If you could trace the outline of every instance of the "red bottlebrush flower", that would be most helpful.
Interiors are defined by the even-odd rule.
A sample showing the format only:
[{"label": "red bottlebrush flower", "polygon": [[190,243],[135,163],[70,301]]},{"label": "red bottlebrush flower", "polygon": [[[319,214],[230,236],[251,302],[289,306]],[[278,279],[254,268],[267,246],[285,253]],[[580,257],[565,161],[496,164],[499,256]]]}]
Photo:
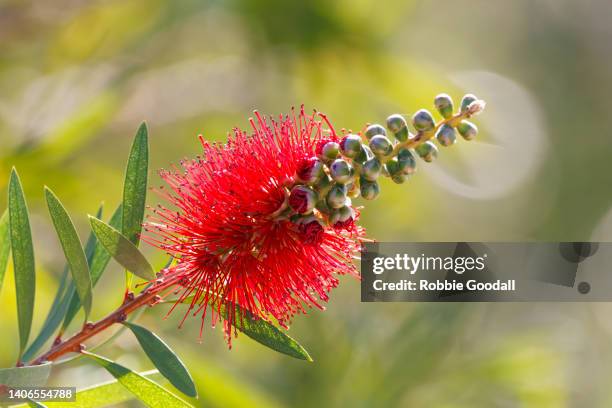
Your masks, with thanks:
[{"label": "red bottlebrush flower", "polygon": [[178,260],[176,266],[164,272],[166,277],[176,279],[182,289],[180,300],[193,296],[188,313],[200,314],[203,320],[209,307],[213,309],[213,323],[222,309],[228,311],[223,327],[230,342],[233,328],[237,318],[236,305],[261,319],[275,318],[285,327],[294,315],[312,306],[322,308],[321,303],[327,301],[329,291],[338,285],[337,275],[359,275],[351,259],[360,249],[364,229],[349,221],[344,228],[328,225],[316,218],[323,217],[317,210],[306,216],[287,214],[292,210],[288,203],[289,192],[296,182],[296,172],[303,171],[304,163],[311,162],[321,141],[337,141],[338,137],[323,114],[306,115],[302,108],[300,113],[282,117],[277,120],[266,120],[256,113],[256,120],[251,119],[252,132],[235,129],[227,144],[211,144],[202,140],[204,154],[196,159],[182,162],[180,168],[159,173],[173,191],[165,193],[159,190],[172,208],[159,206],[144,227],[148,232],[144,240],[166,251]]}]

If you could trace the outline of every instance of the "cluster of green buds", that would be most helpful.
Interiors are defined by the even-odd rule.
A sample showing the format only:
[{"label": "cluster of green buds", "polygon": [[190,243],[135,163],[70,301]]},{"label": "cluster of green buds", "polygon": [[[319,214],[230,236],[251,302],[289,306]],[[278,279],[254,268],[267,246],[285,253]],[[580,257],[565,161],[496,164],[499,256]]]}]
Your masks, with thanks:
[{"label": "cluster of green buds", "polygon": [[327,142],[320,147],[317,157],[312,157],[297,171],[295,183],[290,188],[289,197],[285,209],[293,214],[293,220],[299,224],[309,223],[315,220],[331,225],[336,225],[354,219],[351,200],[360,196],[368,201],[374,199],[380,194],[379,177],[384,176],[399,184],[403,183],[416,172],[417,164],[416,155],[426,162],[431,162],[438,157],[438,148],[434,142],[435,139],[440,146],[447,147],[456,143],[458,133],[467,141],[474,139],[478,132],[477,126],[467,120],[482,111],[486,103],[471,94],[465,94],[456,112],[451,97],[446,94],[439,94],[434,100],[434,106],[442,118],[438,123],[427,109],[421,109],[412,116],[411,121],[415,133],[411,132],[404,116],[400,114],[391,114],[386,121],[386,128],[379,124],[372,124],[357,134],[348,133],[339,142],[331,141]]}]

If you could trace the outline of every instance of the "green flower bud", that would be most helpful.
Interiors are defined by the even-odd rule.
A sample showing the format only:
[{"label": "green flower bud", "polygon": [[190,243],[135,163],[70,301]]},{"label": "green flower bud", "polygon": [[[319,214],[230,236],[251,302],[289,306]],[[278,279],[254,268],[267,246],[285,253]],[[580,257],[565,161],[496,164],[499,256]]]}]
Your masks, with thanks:
[{"label": "green flower bud", "polygon": [[379,184],[375,181],[369,181],[362,178],[360,182],[360,187],[361,195],[364,199],[368,200],[372,200],[376,198],[380,193],[380,189]]},{"label": "green flower bud", "polygon": [[365,132],[365,136],[369,141],[373,136],[377,135],[381,135],[386,136],[386,131],[384,127],[378,124],[373,124],[368,126]]},{"label": "green flower bud", "polygon": [[431,162],[437,157],[438,153],[438,148],[430,141],[428,141],[416,147],[415,150],[420,157],[427,162]]},{"label": "green flower bud", "polygon": [[347,198],[347,187],[342,184],[334,184],[328,193],[326,199],[327,203],[331,208],[336,209],[340,208],[346,204]]},{"label": "green flower bud", "polygon": [[352,166],[346,161],[342,159],[336,159],[329,167],[331,176],[337,183],[345,184],[352,180],[354,174],[354,170]]},{"label": "green flower bud", "polygon": [[405,127],[401,129],[401,130],[394,134],[395,138],[400,142],[405,142],[409,137],[413,137],[412,136],[409,132],[407,127]]},{"label": "green flower bud", "polygon": [[338,143],[330,141],[324,144],[321,149],[321,157],[325,160],[332,160],[336,159],[339,153],[340,149],[340,147]]},{"label": "green flower bud", "polygon": [[479,99],[475,95],[471,94],[467,94],[465,95],[464,95],[461,101],[460,109],[461,113],[466,113],[468,110],[469,105]]},{"label": "green flower bud", "polygon": [[434,100],[434,104],[439,113],[446,119],[450,118],[453,114],[453,103],[452,98],[447,94],[443,93],[436,96]]},{"label": "green flower bud", "polygon": [[413,174],[416,170],[416,160],[414,156],[410,150],[406,148],[399,149],[398,156],[397,156],[399,167],[400,172],[404,174]]},{"label": "green flower bud", "polygon": [[398,159],[395,157],[386,162],[385,165],[388,175],[391,176],[400,172],[400,168]]},{"label": "green flower bud", "polygon": [[393,147],[391,141],[385,136],[381,135],[377,135],[371,138],[369,145],[373,153],[377,156],[385,156],[392,152]]},{"label": "green flower bud", "polygon": [[438,130],[435,135],[439,143],[443,146],[450,146],[456,142],[456,133],[454,128],[447,124],[443,124]]},{"label": "green flower bud", "polygon": [[354,161],[361,164],[368,160],[374,156],[370,148],[366,145],[361,144],[361,149],[359,153],[354,159]]},{"label": "green flower bud", "polygon": [[313,186],[314,190],[319,193],[320,196],[325,196],[331,187],[332,185],[332,180],[327,174],[323,174],[323,175]]},{"label": "green flower bud", "polygon": [[288,203],[291,208],[296,212],[300,214],[306,214],[311,212],[314,208],[318,200],[318,194],[310,188],[306,186],[300,185],[296,185],[291,191],[288,199]]},{"label": "green flower bud", "polygon": [[380,176],[382,168],[381,162],[376,158],[372,158],[364,163],[361,170],[361,174],[366,180],[370,181],[374,181]]},{"label": "green flower bud", "polygon": [[475,138],[478,132],[478,129],[476,125],[466,120],[462,120],[457,127],[457,129],[461,135],[465,140],[471,140]]},{"label": "green flower bud", "polygon": [[386,121],[387,127],[391,132],[395,134],[401,131],[402,129],[407,127],[407,123],[405,119],[402,115],[398,114],[393,114],[388,117]]},{"label": "green flower bud", "polygon": [[358,135],[350,134],[345,136],[340,143],[340,147],[342,152],[346,157],[353,158],[358,155],[361,149],[361,139]]},{"label": "green flower bud", "polygon": [[428,131],[433,129],[435,125],[435,122],[433,117],[429,111],[425,109],[421,109],[414,114],[412,118],[412,122],[414,127],[417,131]]},{"label": "green flower bud", "polygon": [[407,174],[403,173],[399,172],[401,173],[393,174],[391,177],[392,181],[396,183],[397,184],[401,184],[405,182],[410,176]]},{"label": "green flower bud", "polygon": [[345,222],[355,217],[355,213],[351,206],[345,206],[341,208],[338,211],[340,215],[340,222]]}]

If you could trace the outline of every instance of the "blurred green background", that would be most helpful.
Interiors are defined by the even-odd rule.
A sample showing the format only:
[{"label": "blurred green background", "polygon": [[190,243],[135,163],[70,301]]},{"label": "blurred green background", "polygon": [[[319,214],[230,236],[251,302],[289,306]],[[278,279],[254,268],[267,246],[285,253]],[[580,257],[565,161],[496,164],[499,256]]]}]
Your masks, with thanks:
[{"label": "blurred green background", "polygon": [[[477,122],[482,130],[478,141],[444,149],[434,165],[420,164],[418,175],[402,186],[383,181],[383,194],[362,212],[369,236],[379,240],[453,241],[612,240],[612,135],[609,115],[612,84],[612,3],[605,1],[389,1],[351,0],[327,1],[239,0],[217,1],[14,1],[0,1],[0,194],[5,197],[10,166],[18,166],[32,214],[38,273],[38,287],[34,331],[42,324],[63,266],[63,257],[43,201],[43,184],[51,186],[68,208],[84,237],[88,232],[86,217],[104,200],[108,216],[120,199],[124,166],[132,136],[141,120],[149,122],[154,170],[198,153],[197,133],[221,141],[233,126],[246,127],[253,108],[275,115],[301,103],[328,113],[336,127],[358,130],[395,112],[409,114],[422,107],[431,109],[434,95],[446,91],[458,101],[464,92],[472,92],[488,101],[487,109]],[[180,312],[162,321],[165,310],[149,310],[139,321],[161,334],[187,362],[200,388],[198,406],[230,407],[391,406],[422,407],[606,407],[612,405],[612,307],[608,304],[360,304],[358,281],[345,277],[325,311],[297,317],[290,331],[311,353],[315,363],[304,363],[275,353],[240,335],[229,352],[220,329],[206,329],[200,343],[196,318],[177,331]],[[0,366],[13,365],[18,345],[13,284],[10,270],[0,300]],[[111,310],[122,299],[123,275],[114,263],[94,292],[96,319]],[[104,371],[89,364],[69,364],[54,371],[55,384],[85,386],[109,378]],[[101,353],[135,369],[152,368],[128,332]],[[157,265],[165,263],[160,253],[145,248]],[[161,183],[152,173],[152,185]]]}]

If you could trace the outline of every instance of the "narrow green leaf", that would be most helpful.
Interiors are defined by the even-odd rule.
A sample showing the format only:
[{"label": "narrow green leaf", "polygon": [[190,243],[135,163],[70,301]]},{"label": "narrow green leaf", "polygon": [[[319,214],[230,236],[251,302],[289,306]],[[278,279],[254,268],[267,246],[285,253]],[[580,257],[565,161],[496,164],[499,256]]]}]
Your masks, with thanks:
[{"label": "narrow green leaf", "polygon": [[[86,246],[86,252],[88,263],[90,266],[90,272],[92,283],[92,287],[95,287],[105,270],[111,257],[109,253],[100,242],[96,238],[92,230],[89,236]],[[78,296],[72,295],[69,307],[62,325],[62,333],[68,327],[77,313],[80,306],[80,301]],[[120,204],[110,219],[109,224],[115,228],[120,228],[122,211]],[[102,218],[102,206],[96,216],[97,220]]]},{"label": "narrow green leaf", "polygon": [[148,142],[148,131],[145,123],[142,123],[138,129],[131,150],[126,168],[124,185],[122,209],[122,223],[121,232],[129,241],[138,246],[141,229],[144,216],[147,187],[149,151]]},{"label": "narrow green leaf", "polygon": [[74,291],[74,287],[70,285],[73,283],[68,279],[69,271],[67,265],[63,272],[58,289],[44,323],[38,335],[26,350],[23,355],[23,361],[30,361],[34,356],[52,335],[58,327],[65,315],[69,302],[68,302]]},{"label": "narrow green leaf", "polygon": [[36,387],[45,385],[51,371],[51,363],[46,363],[40,365],[0,369],[0,384],[6,385],[10,387]]},{"label": "narrow green leaf", "polygon": [[[239,330],[259,343],[276,351],[295,358],[312,362],[312,359],[309,354],[298,342],[270,323],[263,320],[255,318],[251,313],[237,306],[235,326]],[[226,308],[222,308],[221,313],[226,320],[228,316]]]},{"label": "narrow green leaf", "polygon": [[148,407],[156,408],[193,407],[191,405],[158,384],[129,369],[101,356],[86,352],[84,354],[103,367],[121,383],[126,388]]},{"label": "narrow green leaf", "polygon": [[50,214],[61,244],[75,284],[76,290],[85,311],[85,319],[86,321],[91,311],[92,299],[92,283],[86,256],[84,251],[82,245],[72,221],[61,203],[54,193],[47,187],[45,187],[45,196]]},{"label": "narrow green leaf", "polygon": [[124,324],[132,331],[135,336],[148,357],[159,370],[178,390],[191,397],[197,397],[197,392],[194,382],[185,365],[168,345],[154,333],[143,327],[132,323],[125,322]]},{"label": "narrow green leaf", "polygon": [[[148,131],[144,121],[139,127],[133,142],[128,161],[125,174],[123,197],[122,208],[123,208],[121,232],[138,248],[145,208],[148,172]],[[126,289],[131,288],[133,276],[127,271],[125,273]]]},{"label": "narrow green leaf", "polygon": [[[25,361],[31,360],[34,356],[53,334],[63,320],[68,323],[63,326],[59,334],[61,335],[72,319],[77,313],[81,306],[80,300],[76,294],[76,289],[73,281],[68,278],[69,270],[69,266],[66,265],[57,291],[55,295],[54,300],[39,334],[26,350],[23,357]],[[85,248],[85,252],[88,262],[91,266],[91,261],[94,251],[94,247],[96,243],[95,237],[92,232],[89,236]],[[101,205],[98,210],[97,215],[98,219],[102,216],[103,206]],[[91,285],[95,285],[94,280]]]},{"label": "narrow green leaf", "polygon": [[126,237],[114,228],[90,215],[89,219],[92,229],[97,238],[100,242],[117,262],[134,274],[146,280],[151,280],[155,279],[155,274],[152,267],[143,255],[134,244],[129,241]]},{"label": "narrow green leaf", "polygon": [[7,269],[10,251],[10,243],[9,220],[8,211],[5,211],[0,219],[0,294],[2,289],[4,277]]},{"label": "narrow green leaf", "polygon": [[[111,258],[111,254],[100,241],[96,239],[96,243],[91,264],[92,280],[94,284],[97,283],[103,274]],[[118,230],[121,226],[122,214],[122,205],[120,204],[116,209],[107,224]],[[96,218],[101,220],[101,216]]]},{"label": "narrow green leaf", "polygon": [[[313,361],[308,352],[294,339],[272,324],[264,320],[255,318],[251,313],[237,306],[236,309],[236,316],[235,327],[249,337],[263,345],[276,351],[295,358],[312,362]],[[181,303],[189,304],[193,301],[194,295],[184,298]],[[224,319],[227,319],[228,315],[226,308],[222,306],[221,314]],[[174,300],[166,300],[162,303],[174,303]]]},{"label": "narrow green leaf", "polygon": [[[112,380],[104,383],[99,384],[77,391],[76,398],[76,402],[80,408],[90,408],[105,407],[134,399],[134,395],[130,392],[120,383],[116,380]],[[139,374],[152,381],[160,382],[161,381],[166,382],[163,376],[156,370],[151,370]],[[62,407],[61,403],[48,403],[48,408]]]},{"label": "narrow green leaf", "polygon": [[11,247],[14,269],[20,343],[19,354],[20,358],[28,342],[33,315],[35,292],[35,265],[31,231],[27,206],[19,177],[14,167],[10,175],[8,204],[9,212],[9,224]]},{"label": "narrow green leaf", "polygon": [[[134,399],[134,395],[129,391],[115,379],[94,385],[78,390],[76,394],[76,401],[72,403],[49,401],[45,403],[48,408],[65,408],[66,406],[82,408],[99,408],[114,405]],[[165,378],[156,370],[145,371],[139,374],[150,380],[158,382],[166,382]],[[21,404],[13,407],[16,408],[23,408],[29,406],[26,404]]]}]

